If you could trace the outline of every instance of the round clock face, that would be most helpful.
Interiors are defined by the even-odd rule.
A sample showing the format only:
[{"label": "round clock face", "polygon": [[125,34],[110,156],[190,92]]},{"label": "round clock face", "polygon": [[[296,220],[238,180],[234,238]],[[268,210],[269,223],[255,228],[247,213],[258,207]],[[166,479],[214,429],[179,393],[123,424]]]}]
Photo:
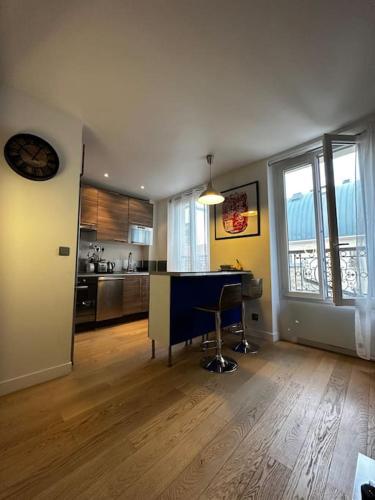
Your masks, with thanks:
[{"label": "round clock face", "polygon": [[51,145],[41,138],[31,134],[18,134],[11,137],[7,142],[4,148],[4,155],[7,162],[12,169],[20,175],[31,180],[42,181],[50,179],[55,176],[59,168],[59,159],[57,153]]}]

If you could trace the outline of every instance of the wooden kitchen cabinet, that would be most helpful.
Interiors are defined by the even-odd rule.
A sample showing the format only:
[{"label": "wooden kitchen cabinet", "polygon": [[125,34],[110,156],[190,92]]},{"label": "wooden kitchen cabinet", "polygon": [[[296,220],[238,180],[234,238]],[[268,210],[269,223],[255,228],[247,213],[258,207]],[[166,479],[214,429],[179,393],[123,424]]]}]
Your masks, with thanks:
[{"label": "wooden kitchen cabinet", "polygon": [[91,227],[94,229],[97,227],[98,217],[98,189],[90,185],[82,184],[81,189],[81,203],[80,224]]},{"label": "wooden kitchen cabinet", "polygon": [[97,239],[100,241],[106,240],[124,242],[128,242],[129,214],[129,198],[119,194],[102,190],[98,190],[98,211],[97,234]]},{"label": "wooden kitchen cabinet", "polygon": [[133,198],[129,198],[129,223],[132,224],[140,225],[148,227],[153,227],[153,205],[147,201]]},{"label": "wooden kitchen cabinet", "polygon": [[135,275],[133,276],[127,275],[124,277],[123,294],[123,314],[126,315],[134,314],[148,311],[149,307],[149,276],[141,275]]}]

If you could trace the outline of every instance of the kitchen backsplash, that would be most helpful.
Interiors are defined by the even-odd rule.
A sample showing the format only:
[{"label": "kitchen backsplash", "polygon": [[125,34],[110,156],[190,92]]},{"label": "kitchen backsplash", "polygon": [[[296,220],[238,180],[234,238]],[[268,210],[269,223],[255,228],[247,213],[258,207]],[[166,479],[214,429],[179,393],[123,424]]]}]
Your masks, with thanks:
[{"label": "kitchen backsplash", "polygon": [[92,231],[81,231],[80,237],[79,258],[79,272],[86,272],[86,263],[88,252],[93,253],[89,243],[98,245],[105,248],[102,256],[105,260],[109,260],[115,262],[115,271],[119,272],[123,270],[123,268],[127,266],[127,263],[129,252],[132,252],[133,262],[137,264],[138,267],[142,267],[142,262],[148,260],[148,248],[149,247],[124,243],[110,242],[106,241],[102,242],[96,240],[96,232]]}]

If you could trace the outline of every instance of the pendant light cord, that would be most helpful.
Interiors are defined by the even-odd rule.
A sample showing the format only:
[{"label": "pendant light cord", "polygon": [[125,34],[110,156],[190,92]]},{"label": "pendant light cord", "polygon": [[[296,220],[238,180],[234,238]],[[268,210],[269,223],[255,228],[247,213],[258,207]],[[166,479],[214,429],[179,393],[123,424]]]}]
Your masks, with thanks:
[{"label": "pendant light cord", "polygon": [[208,154],[206,157],[208,163],[210,168],[210,185],[212,182],[212,166],[213,158],[213,154]]}]

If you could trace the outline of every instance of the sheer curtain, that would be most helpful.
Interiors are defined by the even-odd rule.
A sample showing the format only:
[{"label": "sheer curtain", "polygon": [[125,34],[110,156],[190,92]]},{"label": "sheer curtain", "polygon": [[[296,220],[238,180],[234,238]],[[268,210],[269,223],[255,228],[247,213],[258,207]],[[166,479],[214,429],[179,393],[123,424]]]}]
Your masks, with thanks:
[{"label": "sheer curtain", "polygon": [[168,208],[168,252],[167,261],[168,271],[183,271],[187,272],[194,271],[205,271],[209,270],[209,207],[196,202],[204,187],[201,187],[175,197],[169,201]]},{"label": "sheer curtain", "polygon": [[[362,254],[357,256],[357,262],[365,262],[359,269],[361,277],[367,280],[368,284],[361,297],[357,298],[355,302],[355,330],[357,353],[361,358],[368,359],[375,359],[375,122],[371,121],[367,126],[365,132],[360,135],[358,146],[358,158],[360,183],[357,183],[357,228],[362,228],[357,233],[357,248]],[[364,254],[368,258],[363,259]]]}]

